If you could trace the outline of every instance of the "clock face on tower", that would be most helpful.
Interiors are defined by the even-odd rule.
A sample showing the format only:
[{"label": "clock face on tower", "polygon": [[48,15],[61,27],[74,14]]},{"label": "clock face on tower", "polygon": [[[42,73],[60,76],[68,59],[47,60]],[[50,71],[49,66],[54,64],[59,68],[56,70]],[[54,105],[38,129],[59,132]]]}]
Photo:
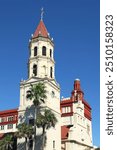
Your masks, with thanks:
[{"label": "clock face on tower", "polygon": [[53,91],[51,91],[51,97],[54,98],[55,96],[55,92]]}]

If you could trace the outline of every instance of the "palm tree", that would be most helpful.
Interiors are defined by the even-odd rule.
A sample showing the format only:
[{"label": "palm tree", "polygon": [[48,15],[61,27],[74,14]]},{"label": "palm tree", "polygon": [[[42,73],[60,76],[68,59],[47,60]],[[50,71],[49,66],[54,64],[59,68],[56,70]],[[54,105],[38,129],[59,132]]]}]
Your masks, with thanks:
[{"label": "palm tree", "polygon": [[5,150],[12,149],[12,143],[13,143],[12,139],[12,135],[11,134],[7,134],[0,142],[0,150]]},{"label": "palm tree", "polygon": [[44,104],[45,101],[44,100],[47,96],[46,97],[46,92],[45,88],[46,88],[44,84],[45,83],[39,82],[38,84],[34,85],[31,84],[31,88],[27,91],[27,98],[31,99],[32,100],[33,98],[33,103],[35,107],[39,106],[43,101]]},{"label": "palm tree", "polygon": [[5,148],[6,144],[4,142],[4,138],[0,140],[0,150],[5,150]]},{"label": "palm tree", "polygon": [[2,150],[3,145],[4,143],[3,144],[3,139],[1,139],[0,142],[0,150]]},{"label": "palm tree", "polygon": [[44,84],[45,83],[39,82],[38,84],[34,85],[31,84],[31,88],[27,91],[27,98],[30,98],[28,99],[33,100],[33,102],[35,109],[35,113],[33,114],[35,114],[34,118],[34,122],[35,136],[34,134],[35,138],[35,143],[36,141],[36,122],[37,114],[37,110],[40,106],[42,102],[43,104],[45,102],[44,99],[46,99],[47,95],[46,97],[46,92],[45,88],[46,88]]},{"label": "palm tree", "polygon": [[17,134],[16,134],[18,138],[20,138],[24,137],[25,139],[25,144],[26,148],[25,149],[27,150],[28,148],[27,142],[28,138],[34,134],[34,130],[32,126],[25,123],[21,123],[23,124],[19,124],[17,127],[18,131]]},{"label": "palm tree", "polygon": [[36,122],[37,126],[38,127],[42,127],[42,150],[43,150],[46,142],[45,140],[46,138],[46,130],[52,127],[56,127],[55,126],[57,122],[57,119],[54,113],[49,109],[44,109],[43,113],[38,113]]}]

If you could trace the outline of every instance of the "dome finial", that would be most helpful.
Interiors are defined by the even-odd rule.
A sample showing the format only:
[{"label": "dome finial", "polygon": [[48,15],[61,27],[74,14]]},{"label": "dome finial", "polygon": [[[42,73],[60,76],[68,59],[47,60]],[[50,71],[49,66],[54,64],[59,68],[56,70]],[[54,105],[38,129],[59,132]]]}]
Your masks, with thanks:
[{"label": "dome finial", "polygon": [[75,81],[80,81],[80,79],[78,78],[76,78]]},{"label": "dome finial", "polygon": [[41,11],[41,20],[43,20],[43,18],[44,10],[42,6]]}]

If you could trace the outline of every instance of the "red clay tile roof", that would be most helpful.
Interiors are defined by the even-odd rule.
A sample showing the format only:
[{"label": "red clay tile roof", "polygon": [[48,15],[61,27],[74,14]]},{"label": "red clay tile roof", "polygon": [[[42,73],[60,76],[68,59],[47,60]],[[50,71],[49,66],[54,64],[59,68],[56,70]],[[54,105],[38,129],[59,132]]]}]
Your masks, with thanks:
[{"label": "red clay tile roof", "polygon": [[68,136],[69,128],[66,126],[61,126],[61,139],[63,140],[68,138]]},{"label": "red clay tile roof", "polygon": [[[62,100],[61,100],[60,104],[63,105],[61,104],[72,103],[74,102],[70,99],[64,99]],[[83,99],[83,104],[86,105],[90,110],[91,108],[87,101]]]},{"label": "red clay tile roof", "polygon": [[0,115],[5,114],[13,113],[18,111],[18,108],[14,109],[7,110],[1,111],[0,110]]},{"label": "red clay tile roof", "polygon": [[33,38],[35,38],[39,36],[39,35],[43,37],[47,37],[46,38],[48,37],[48,32],[43,21],[41,20],[34,33]]}]

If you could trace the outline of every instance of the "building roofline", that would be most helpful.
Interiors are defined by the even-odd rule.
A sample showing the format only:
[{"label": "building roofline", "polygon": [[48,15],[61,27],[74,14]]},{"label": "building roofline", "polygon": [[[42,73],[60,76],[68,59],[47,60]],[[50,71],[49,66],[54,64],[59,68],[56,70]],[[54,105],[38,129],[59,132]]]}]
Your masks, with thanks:
[{"label": "building roofline", "polygon": [[18,112],[18,108],[13,108],[15,109],[11,109],[0,111],[0,115],[5,114],[11,113]]}]

